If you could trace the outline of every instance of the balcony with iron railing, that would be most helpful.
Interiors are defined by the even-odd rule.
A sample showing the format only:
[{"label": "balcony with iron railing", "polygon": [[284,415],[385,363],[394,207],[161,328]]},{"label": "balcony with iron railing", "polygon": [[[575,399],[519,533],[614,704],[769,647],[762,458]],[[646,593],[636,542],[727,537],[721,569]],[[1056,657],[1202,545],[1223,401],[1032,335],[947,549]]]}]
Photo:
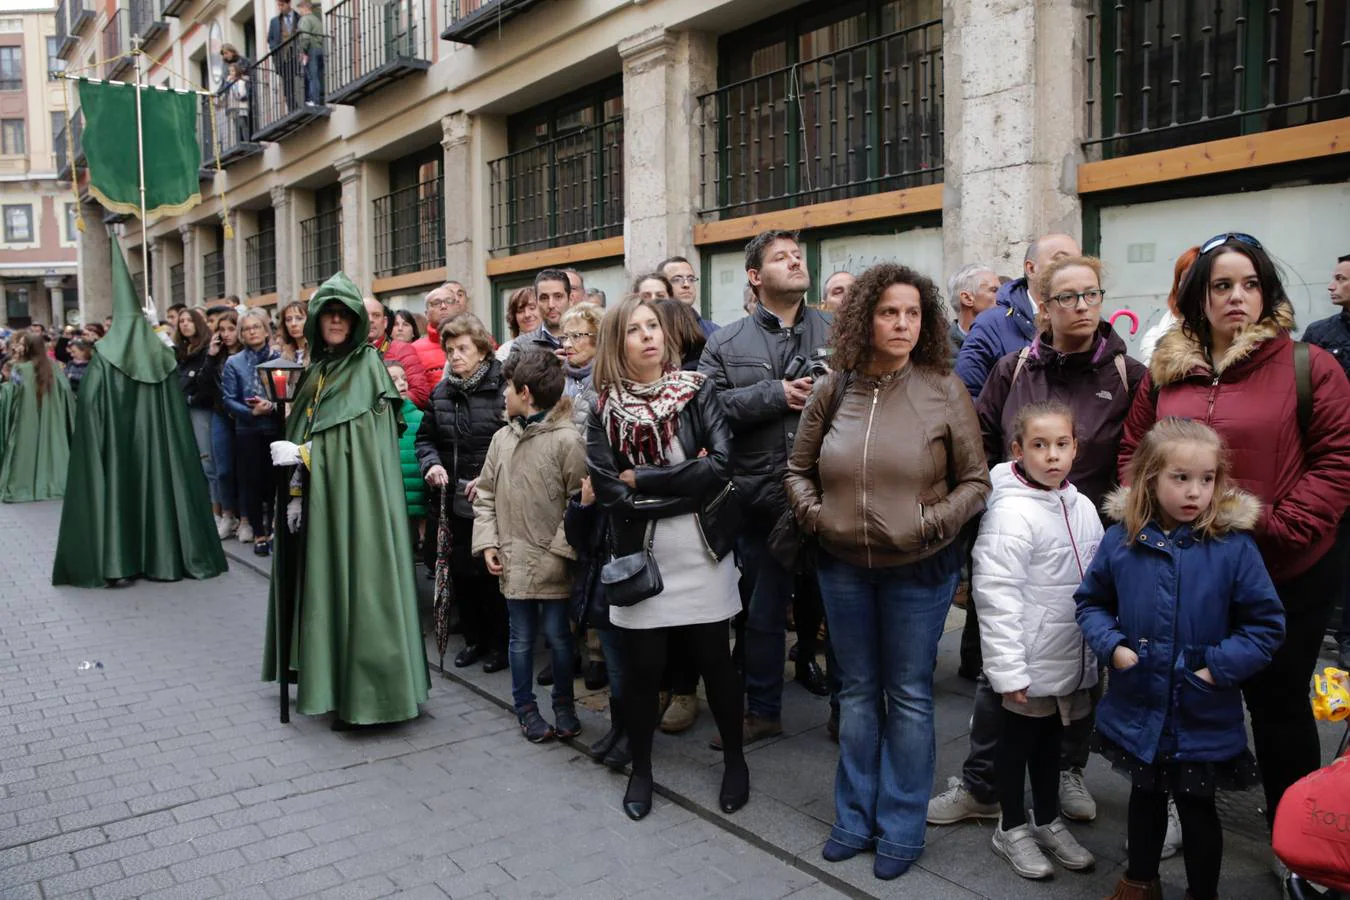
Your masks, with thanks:
[{"label": "balcony with iron railing", "polygon": [[458,43],[473,44],[486,34],[493,32],[510,19],[539,4],[542,0],[445,0],[444,13],[445,28],[440,35],[442,39]]},{"label": "balcony with iron railing", "polygon": [[323,212],[300,222],[301,236],[301,284],[306,287],[318,285],[341,269],[342,261],[342,209]]},{"label": "balcony with iron railing", "polygon": [[438,268],[445,264],[445,243],[443,179],[435,178],[374,199],[375,277],[387,277]]},{"label": "balcony with iron railing", "polygon": [[82,34],[87,27],[96,20],[97,15],[94,6],[95,0],[69,0],[68,9],[68,29],[70,34],[78,36]]},{"label": "balcony with iron railing", "polygon": [[170,265],[169,272],[170,304],[186,304],[186,291],[185,268],[183,263]]},{"label": "balcony with iron railing", "polygon": [[[225,168],[241,160],[262,153],[262,145],[251,140],[251,97],[246,87],[243,91],[229,89],[212,97],[200,96],[198,133],[201,153],[201,178],[213,177],[217,168],[217,157],[221,168]],[[242,83],[250,84],[247,79]]]},{"label": "balcony with iron railing", "polygon": [[1112,158],[1350,116],[1350,4],[1339,2],[1266,3],[1156,2],[1149,0],[1094,0],[1086,17],[1088,139],[1083,143],[1090,159]]},{"label": "balcony with iron railing", "polygon": [[725,86],[699,97],[701,212],[706,217],[734,217],[942,182],[943,158],[943,82],[942,21],[935,19],[834,52]]},{"label": "balcony with iron railing", "polygon": [[77,38],[70,34],[68,24],[69,20],[67,8],[67,0],[59,0],[55,13],[55,21],[54,36],[56,40],[57,54],[58,58],[64,58],[68,50],[78,43]]},{"label": "balcony with iron railing", "polygon": [[225,263],[223,250],[205,252],[202,256],[202,272],[203,296],[206,301],[225,297]]},{"label": "balcony with iron railing", "polygon": [[[252,138],[256,141],[280,141],[318,119],[326,119],[331,113],[322,96],[316,96],[306,83],[306,74],[300,47],[301,34],[296,34],[258,61],[250,71],[253,120]],[[319,78],[316,86],[322,94],[323,79]]]},{"label": "balcony with iron railing", "polygon": [[246,292],[251,298],[276,292],[276,234],[274,228],[267,228],[245,239]]},{"label": "balcony with iron railing", "polygon": [[163,0],[162,16],[173,18],[179,18],[182,14],[191,4],[194,0]]},{"label": "balcony with iron railing", "polygon": [[489,162],[491,202],[491,251],[511,254],[602,239],[622,234],[624,213],[623,155],[624,151],[622,116],[582,129]]},{"label": "balcony with iron railing", "polygon": [[147,43],[162,34],[167,33],[168,27],[162,12],[162,0],[126,0],[129,4],[130,24],[130,34],[141,38],[143,42]]},{"label": "balcony with iron railing", "polygon": [[70,173],[71,165],[68,150],[68,138],[71,127],[70,123],[66,121],[54,136],[54,152],[58,179],[67,179]]},{"label": "balcony with iron railing", "polygon": [[432,43],[427,11],[429,0],[343,0],[325,14],[325,27],[327,100],[331,103],[354,103],[387,85],[429,68],[432,54]]},{"label": "balcony with iron railing", "polygon": [[110,80],[117,78],[121,73],[131,68],[133,60],[129,52],[131,48],[130,37],[130,14],[127,8],[118,8],[111,15],[104,25],[102,34],[103,40],[103,51],[102,60],[105,66],[105,77]]}]

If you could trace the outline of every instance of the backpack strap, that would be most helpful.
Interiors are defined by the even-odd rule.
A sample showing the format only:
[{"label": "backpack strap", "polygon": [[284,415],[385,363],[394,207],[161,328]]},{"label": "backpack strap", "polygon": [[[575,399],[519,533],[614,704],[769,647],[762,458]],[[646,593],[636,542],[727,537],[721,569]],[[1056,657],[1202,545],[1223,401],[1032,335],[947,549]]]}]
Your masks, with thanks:
[{"label": "backpack strap", "polygon": [[833,391],[822,422],[822,441],[832,428],[832,422],[841,406],[853,377],[853,372],[838,372],[834,374],[830,387]]},{"label": "backpack strap", "polygon": [[1292,345],[1296,398],[1296,410],[1298,426],[1301,434],[1306,438],[1313,411],[1313,395],[1309,344],[1297,340]]},{"label": "backpack strap", "polygon": [[1127,368],[1124,354],[1117,354],[1114,358],[1115,366],[1128,398],[1129,392],[1129,388]]},{"label": "backpack strap", "polygon": [[1031,350],[1031,345],[1022,348],[1017,357],[1016,363],[1009,385],[1009,391],[1014,386],[1027,362],[1029,358]]}]

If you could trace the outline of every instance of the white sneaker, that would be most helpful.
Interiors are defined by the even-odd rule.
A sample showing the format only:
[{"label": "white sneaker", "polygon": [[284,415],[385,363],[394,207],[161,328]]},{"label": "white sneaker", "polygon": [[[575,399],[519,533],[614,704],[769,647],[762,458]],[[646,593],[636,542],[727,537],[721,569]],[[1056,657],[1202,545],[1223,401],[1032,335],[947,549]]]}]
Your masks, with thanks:
[{"label": "white sneaker", "polygon": [[239,524],[239,520],[235,517],[222,515],[219,520],[217,531],[219,538],[223,541],[235,534]]},{"label": "white sneaker", "polygon": [[1094,820],[1097,813],[1096,802],[1084,785],[1081,769],[1075,767],[1060,772],[1059,801],[1062,815],[1070,820],[1088,822]]},{"label": "white sneaker", "polygon": [[1038,880],[1052,877],[1054,869],[1034,838],[1029,824],[1024,824],[1009,831],[1004,831],[1001,824],[993,831],[992,844],[995,853],[1006,860],[1018,875],[1026,879]]},{"label": "white sneaker", "polygon": [[245,521],[239,523],[236,534],[239,542],[247,544],[252,542],[254,538],[253,532],[249,523]]},{"label": "white sneaker", "polygon": [[1047,825],[1041,826],[1030,823],[1032,837],[1041,848],[1049,853],[1067,869],[1075,871],[1087,871],[1095,865],[1095,857],[1074,838],[1065,825],[1062,818],[1057,817]]},{"label": "white sneaker", "polygon": [[953,824],[969,819],[979,819],[994,820],[1000,818],[1000,809],[997,803],[980,803],[970,792],[959,777],[951,776],[948,780],[948,790],[930,799],[927,811],[927,823],[933,825],[944,825]]},{"label": "white sneaker", "polygon": [[1168,807],[1168,819],[1166,833],[1161,858],[1168,859],[1177,855],[1182,850],[1182,835],[1178,812],[1174,801],[1169,796]]}]

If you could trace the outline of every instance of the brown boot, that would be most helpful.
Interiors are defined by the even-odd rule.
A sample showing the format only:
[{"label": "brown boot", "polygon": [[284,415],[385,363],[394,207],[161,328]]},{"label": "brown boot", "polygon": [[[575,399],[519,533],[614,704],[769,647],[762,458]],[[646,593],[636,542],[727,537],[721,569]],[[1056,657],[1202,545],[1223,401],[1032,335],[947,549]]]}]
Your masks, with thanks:
[{"label": "brown boot", "polygon": [[1149,882],[1136,882],[1122,876],[1114,891],[1106,900],[1163,900],[1160,880],[1156,878]]}]

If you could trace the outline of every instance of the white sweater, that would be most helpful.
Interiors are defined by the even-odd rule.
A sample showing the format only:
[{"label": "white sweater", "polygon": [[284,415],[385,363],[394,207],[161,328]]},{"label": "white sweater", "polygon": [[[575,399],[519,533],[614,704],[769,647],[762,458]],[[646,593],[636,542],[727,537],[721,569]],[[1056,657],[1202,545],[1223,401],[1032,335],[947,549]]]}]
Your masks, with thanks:
[{"label": "white sweater", "polygon": [[1073,596],[1094,556],[1104,532],[1092,503],[1070,484],[1052,491],[1031,485],[1016,474],[1011,463],[1001,463],[990,472],[993,488],[973,552],[972,590],[978,613],[985,675],[994,691],[1001,694],[1026,689],[1030,697],[1060,697],[1097,683],[1097,664],[1076,623]]}]

